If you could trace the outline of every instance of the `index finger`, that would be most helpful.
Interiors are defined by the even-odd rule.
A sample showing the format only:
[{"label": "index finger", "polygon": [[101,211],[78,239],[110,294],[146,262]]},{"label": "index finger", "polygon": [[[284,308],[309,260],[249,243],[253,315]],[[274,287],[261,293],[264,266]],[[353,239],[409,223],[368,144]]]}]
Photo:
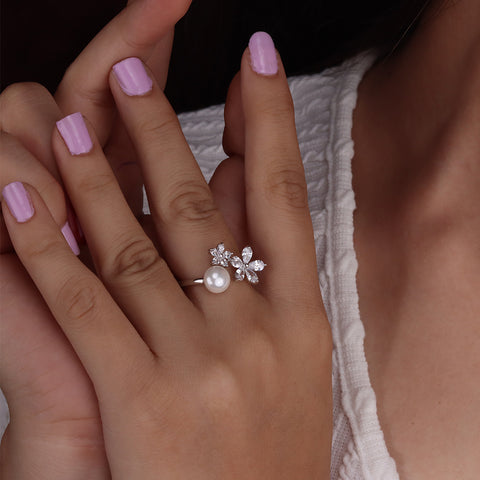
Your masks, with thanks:
[{"label": "index finger", "polygon": [[100,31],[68,69],[54,96],[64,115],[81,110],[92,123],[102,144],[104,144],[110,132],[114,117],[114,104],[110,93],[108,79],[111,66],[126,57],[135,56],[147,62],[153,53],[157,59],[157,69],[166,72],[173,38],[173,26],[186,12],[192,0],[130,0],[127,6],[108,24]]},{"label": "index finger", "polygon": [[253,243],[258,242],[261,253],[269,262],[268,277],[264,287],[280,303],[285,301],[305,305],[319,298],[314,237],[308,202],[305,174],[297,140],[293,104],[284,69],[270,36],[262,31],[253,35],[242,59],[241,74],[241,96],[245,122],[245,180],[248,229]]}]

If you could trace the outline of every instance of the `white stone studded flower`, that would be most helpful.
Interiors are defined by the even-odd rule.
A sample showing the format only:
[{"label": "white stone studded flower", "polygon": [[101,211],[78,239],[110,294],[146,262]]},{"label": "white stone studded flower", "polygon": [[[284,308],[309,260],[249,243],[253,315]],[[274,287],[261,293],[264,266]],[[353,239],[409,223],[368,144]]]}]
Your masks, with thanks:
[{"label": "white stone studded flower", "polygon": [[233,255],[231,251],[225,250],[225,247],[223,243],[219,243],[216,248],[209,249],[212,256],[212,265],[220,265],[224,267],[228,267],[231,256]]},{"label": "white stone studded flower", "polygon": [[266,265],[263,261],[259,260],[251,261],[253,253],[252,247],[248,246],[243,249],[242,254],[242,258],[237,256],[233,256],[230,260],[230,264],[237,269],[235,275],[236,280],[244,280],[245,276],[247,277],[248,281],[254,284],[258,283],[259,281],[257,274],[254,272],[262,271]]}]

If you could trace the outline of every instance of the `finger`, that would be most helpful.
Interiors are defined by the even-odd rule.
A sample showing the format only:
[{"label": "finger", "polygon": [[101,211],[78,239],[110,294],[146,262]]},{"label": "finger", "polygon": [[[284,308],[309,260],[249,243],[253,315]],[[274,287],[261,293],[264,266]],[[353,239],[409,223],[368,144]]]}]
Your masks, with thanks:
[{"label": "finger", "polygon": [[[102,145],[108,137],[114,120],[114,108],[108,84],[109,71],[112,65],[127,56],[138,56],[147,62],[154,51],[158,55],[162,51],[159,57],[162,64],[157,66],[158,71],[164,71],[169,57],[172,37],[172,27],[186,12],[191,0],[136,0],[130,2],[88,45],[67,71],[55,95],[56,100],[64,114],[80,111],[92,122]],[[158,42],[165,37],[167,39],[158,46]]]},{"label": "finger", "polygon": [[120,309],[111,298],[99,280],[72,253],[64,241],[58,228],[42,199],[33,187],[15,182],[6,186],[3,190],[2,211],[17,254],[48,306],[53,315],[71,343],[93,382],[100,400],[102,396],[112,391],[112,384],[121,385],[125,376],[132,368],[131,358],[135,358],[142,362],[148,363],[151,358],[151,352]]},{"label": "finger", "polygon": [[218,208],[198,165],[195,160],[184,137],[176,115],[162,91],[149,75],[140,61],[135,58],[129,58],[114,66],[111,76],[111,88],[120,114],[136,147],[152,214],[154,218],[165,258],[177,278],[188,279],[202,277],[211,258],[207,251],[223,241],[228,249],[235,249],[234,240]]},{"label": "finger", "polygon": [[318,299],[318,285],[312,224],[309,211],[305,176],[296,134],[293,104],[284,70],[271,39],[267,34],[261,32],[253,35],[248,48],[242,57],[241,76],[241,93],[245,118],[245,171],[248,229],[254,244],[258,244],[268,266],[265,286],[279,302],[308,301],[309,296]]},{"label": "finger", "polygon": [[216,169],[209,183],[212,194],[219,209],[223,216],[228,227],[232,233],[237,245],[248,245],[248,236],[246,224],[245,190],[244,175],[244,161],[242,157],[236,156],[227,159],[220,163]]},{"label": "finger", "polygon": [[[44,196],[46,202],[51,210],[53,219],[61,229],[65,238],[73,252],[77,255],[79,254],[79,248],[69,222],[67,222],[67,214],[66,203],[63,189],[60,184],[46,168],[30,153],[16,137],[4,132],[0,132],[0,150],[1,154],[0,187],[2,188],[16,179],[21,173],[25,180],[36,187]],[[8,251],[11,245],[8,233],[5,229],[1,235],[0,245],[2,253]]]},{"label": "finger", "polygon": [[51,133],[57,120],[61,119],[61,113],[53,98],[46,88],[37,83],[18,83],[5,88],[0,97],[0,126],[1,130],[15,136],[32,155],[40,161],[53,177],[60,181],[51,146]]},{"label": "finger", "polygon": [[229,88],[225,105],[225,127],[223,137],[223,147],[226,154],[230,156],[237,155],[244,157],[245,151],[245,121],[241,93],[241,80],[240,73],[237,73],[231,83]]},{"label": "finger", "polygon": [[[104,151],[111,165],[121,189],[125,196],[130,207],[137,218],[141,216],[143,212],[143,182],[139,165],[136,161],[136,154],[129,136],[121,119],[117,118],[113,127],[112,132]],[[173,29],[168,34],[157,43],[148,62],[162,89],[164,88],[167,80],[170,54],[173,38]]]},{"label": "finger", "polygon": [[[198,325],[198,312],[184,294],[168,267],[130,210],[92,128],[83,118],[81,114],[73,114],[58,122],[58,130],[54,132],[53,144],[60,171],[70,198],[78,213],[98,274],[115,300],[135,325],[142,336],[154,351],[166,352],[189,340]],[[172,338],[179,339],[174,344]]]},{"label": "finger", "polygon": [[[98,417],[98,401],[91,387],[91,383],[70,344],[66,339],[47,306],[16,255],[9,254],[0,256],[0,302],[1,306],[0,339],[0,383],[8,402],[12,426],[17,434],[22,433],[30,438],[35,435],[44,435],[45,429],[51,429],[54,424],[54,429],[61,437],[63,430],[60,423],[76,419],[82,420],[75,427],[89,423],[84,420]],[[95,457],[100,466],[105,463],[103,446],[98,444],[98,453]],[[94,427],[89,438],[101,438],[101,425]],[[67,387],[70,396],[68,402],[62,402]],[[74,386],[75,390],[74,394],[67,386]]]},{"label": "finger", "polygon": [[110,140],[104,148],[105,154],[112,168],[116,178],[129,206],[134,214],[137,218],[141,216],[143,212],[143,181],[139,164],[138,164],[135,151],[129,135],[122,121],[119,118],[115,123]]}]

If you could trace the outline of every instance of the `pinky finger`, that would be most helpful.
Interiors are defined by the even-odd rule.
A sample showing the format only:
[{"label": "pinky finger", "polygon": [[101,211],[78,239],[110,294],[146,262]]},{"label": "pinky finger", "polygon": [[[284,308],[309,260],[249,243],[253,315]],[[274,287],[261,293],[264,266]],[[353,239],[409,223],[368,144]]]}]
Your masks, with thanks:
[{"label": "pinky finger", "polygon": [[110,296],[100,281],[72,252],[42,199],[33,187],[15,181],[3,189],[2,212],[14,247],[18,256],[46,302],[52,313],[72,345],[92,380],[99,396],[112,390],[113,384],[121,382],[131,367],[132,357],[140,361],[147,356],[151,358],[151,353],[134,328]]}]

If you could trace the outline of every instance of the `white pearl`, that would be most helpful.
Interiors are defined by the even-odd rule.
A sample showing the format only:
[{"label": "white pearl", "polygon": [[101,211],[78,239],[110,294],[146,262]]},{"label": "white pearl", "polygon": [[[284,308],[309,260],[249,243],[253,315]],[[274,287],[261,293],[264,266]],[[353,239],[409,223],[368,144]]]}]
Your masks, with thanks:
[{"label": "white pearl", "polygon": [[229,272],[224,268],[220,266],[212,266],[206,270],[203,278],[205,287],[212,293],[221,293],[225,291],[229,286],[231,280]]}]

